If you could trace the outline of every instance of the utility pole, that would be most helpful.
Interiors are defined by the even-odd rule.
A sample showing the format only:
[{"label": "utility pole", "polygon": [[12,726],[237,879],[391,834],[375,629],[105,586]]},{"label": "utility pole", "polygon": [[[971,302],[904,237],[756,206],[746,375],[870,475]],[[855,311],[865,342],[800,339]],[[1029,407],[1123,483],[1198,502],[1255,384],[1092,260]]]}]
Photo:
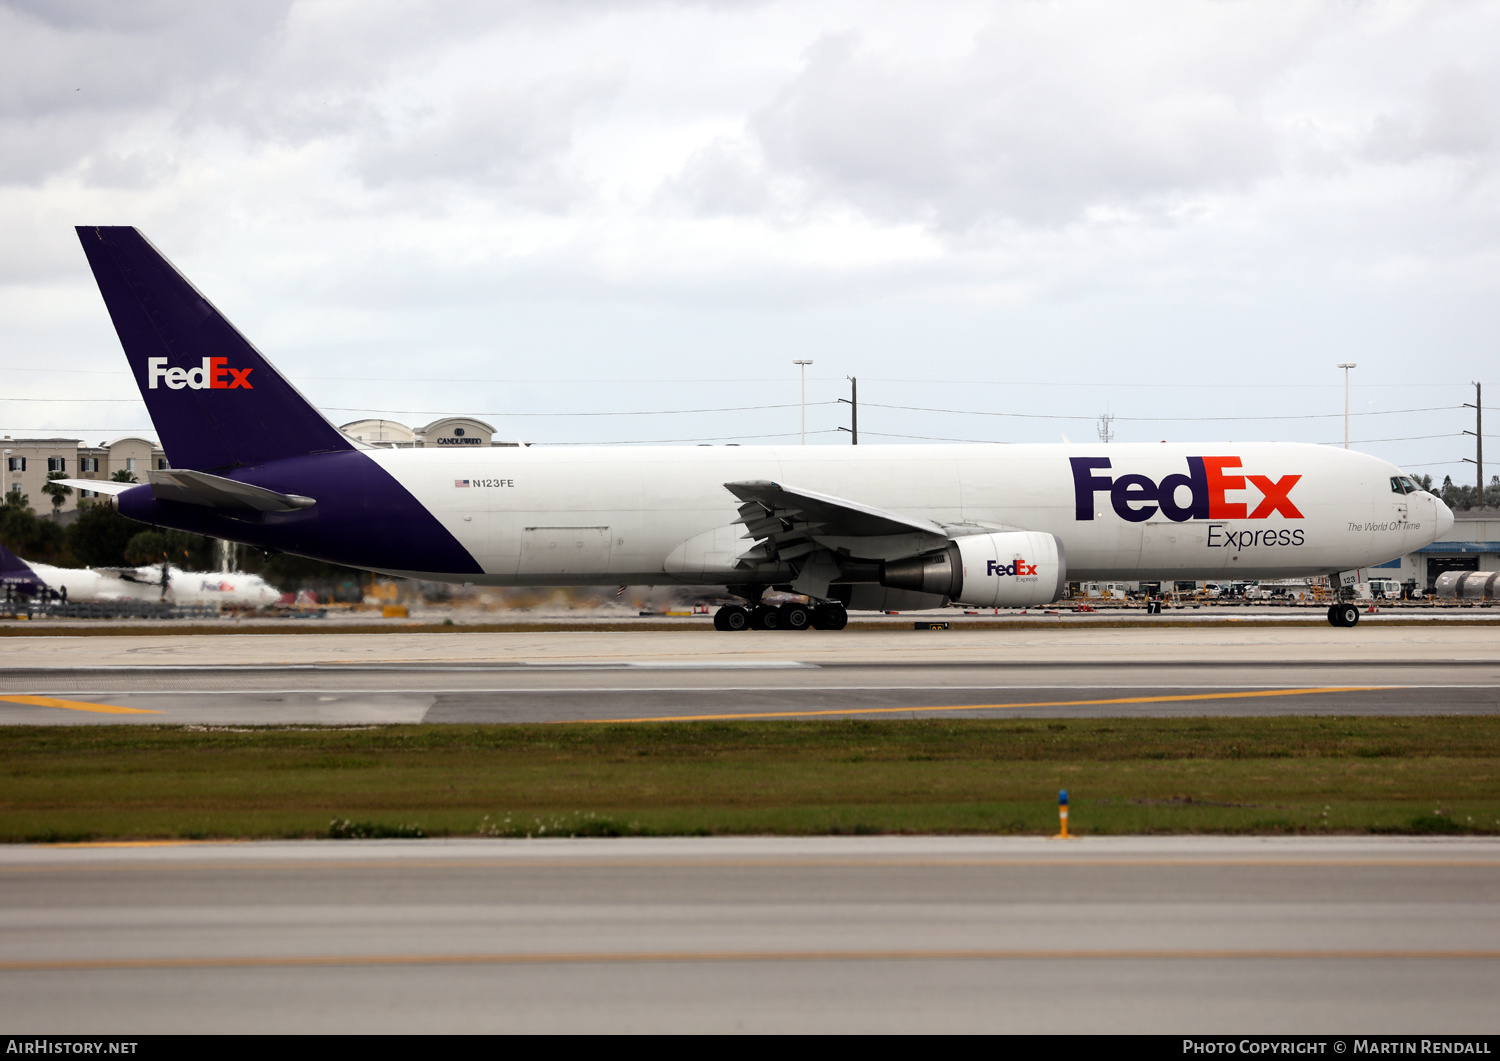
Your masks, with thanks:
[{"label": "utility pole", "polygon": [[1107,412],[1099,417],[1097,428],[1097,432],[1101,442],[1106,444],[1111,442],[1114,436],[1114,432],[1112,426],[1112,422],[1114,418],[1113,414]]},{"label": "utility pole", "polygon": [[1476,398],[1475,403],[1464,403],[1464,407],[1476,409],[1476,427],[1473,432],[1465,431],[1464,434],[1473,434],[1476,439],[1476,458],[1472,460],[1465,458],[1464,462],[1477,464],[1477,491],[1474,506],[1482,508],[1484,503],[1485,482],[1483,472],[1482,431],[1482,388],[1480,383],[1475,380]]},{"label": "utility pole", "polygon": [[805,417],[805,371],[806,367],[814,362],[809,359],[796,359],[793,363],[801,367],[801,445],[805,446],[805,436],[806,432]]},{"label": "utility pole", "polygon": [[1357,367],[1357,363],[1340,363],[1336,366],[1345,371],[1345,399],[1344,422],[1344,447],[1347,451],[1349,445],[1349,397],[1350,383],[1349,370]]},{"label": "utility pole", "polygon": [[849,376],[851,384],[851,399],[838,399],[840,403],[851,404],[851,428],[839,427],[837,430],[851,432],[852,440],[851,445],[858,445],[857,402],[857,377]]}]

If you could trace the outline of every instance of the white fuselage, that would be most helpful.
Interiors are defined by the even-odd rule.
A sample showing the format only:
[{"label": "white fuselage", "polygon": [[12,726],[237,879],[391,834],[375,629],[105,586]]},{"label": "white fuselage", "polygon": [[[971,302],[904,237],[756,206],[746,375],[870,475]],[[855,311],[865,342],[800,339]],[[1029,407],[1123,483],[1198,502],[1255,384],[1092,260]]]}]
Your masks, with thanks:
[{"label": "white fuselage", "polygon": [[[476,559],[485,573],[464,580],[489,585],[722,583],[736,579],[734,558],[754,543],[742,537],[737,502],[724,483],[761,479],[943,524],[971,524],[1051,533],[1065,545],[1068,580],[1273,578],[1323,574],[1382,563],[1434,541],[1451,526],[1452,513],[1430,493],[1392,490],[1398,467],[1359,452],[1295,443],[1093,444],[927,445],[836,447],[619,447],[372,450],[367,454],[416,496]],[[1194,503],[1190,458],[1217,461],[1213,509]],[[1084,491],[1072,459],[1109,460],[1104,488]],[[903,545],[893,541],[850,551],[867,559],[897,559]],[[1112,495],[1107,479],[1134,478],[1133,492]],[[1164,489],[1167,502],[1155,504],[1152,492]],[[442,577],[441,573],[411,571],[392,573]]]},{"label": "white fuselage", "polygon": [[283,594],[258,576],[241,573],[193,572],[169,568],[168,588],[164,597],[160,583],[161,569],[160,565],[129,569],[73,569],[30,563],[29,567],[51,590],[61,593],[65,588],[67,600],[80,602],[133,600],[166,602],[181,605],[216,604],[259,607],[277,602]]}]

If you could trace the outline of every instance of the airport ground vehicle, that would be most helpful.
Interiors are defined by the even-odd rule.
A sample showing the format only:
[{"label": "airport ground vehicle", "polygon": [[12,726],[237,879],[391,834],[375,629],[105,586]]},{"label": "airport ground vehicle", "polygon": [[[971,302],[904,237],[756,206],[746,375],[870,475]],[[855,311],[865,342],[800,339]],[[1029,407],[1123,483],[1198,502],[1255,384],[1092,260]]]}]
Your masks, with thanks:
[{"label": "airport ground vehicle", "polygon": [[[959,602],[984,608],[1050,603],[1073,581],[1193,580],[1333,575],[1389,560],[1435,540],[1452,525],[1452,512],[1393,466],[1366,454],[1320,446],[1273,443],[667,447],[376,449],[340,433],[134,228],[85,226],[78,235],[172,469],[152,472],[144,485],[109,484],[122,514],[146,522],[381,572],[426,580],[496,585],[703,584],[721,586],[747,602],[746,625],[840,626],[849,608],[905,609]],[[761,604],[772,587],[812,601],[803,615]]]}]

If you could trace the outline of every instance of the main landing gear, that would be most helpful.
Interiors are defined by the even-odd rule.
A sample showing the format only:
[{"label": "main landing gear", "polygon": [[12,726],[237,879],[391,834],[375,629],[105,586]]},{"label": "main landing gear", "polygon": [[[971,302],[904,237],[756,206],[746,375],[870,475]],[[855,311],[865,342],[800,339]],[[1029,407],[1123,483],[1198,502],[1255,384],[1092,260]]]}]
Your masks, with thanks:
[{"label": "main landing gear", "polygon": [[759,603],[749,608],[734,604],[722,606],[714,615],[714,625],[717,630],[731,631],[748,629],[769,630],[785,629],[792,630],[812,629],[829,630],[841,630],[847,625],[848,617],[844,606],[833,601],[816,604],[787,603],[778,607]]},{"label": "main landing gear", "polygon": [[1340,602],[1330,606],[1327,615],[1328,621],[1333,627],[1350,628],[1355,627],[1359,620],[1360,612],[1358,606],[1351,602]]}]

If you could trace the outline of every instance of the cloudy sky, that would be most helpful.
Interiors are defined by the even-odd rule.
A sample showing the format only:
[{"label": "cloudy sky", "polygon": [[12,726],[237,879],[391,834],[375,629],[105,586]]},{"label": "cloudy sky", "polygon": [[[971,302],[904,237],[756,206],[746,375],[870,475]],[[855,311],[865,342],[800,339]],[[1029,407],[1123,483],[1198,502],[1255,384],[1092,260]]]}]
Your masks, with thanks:
[{"label": "cloudy sky", "polygon": [[1352,361],[1356,444],[1415,470],[1470,480],[1472,380],[1490,378],[1500,407],[1500,123],[1500,3],[1190,2],[403,2],[399,0],[4,0],[0,27],[0,434],[61,433],[90,440],[149,428],[71,227],[79,223],[136,224],[337,423],[377,414],[417,424],[451,412],[483,416],[505,436],[551,443],[797,439],[798,358],[808,358],[808,444],[846,444],[848,376],[860,377],[862,440],[1091,441],[1106,410],[1118,439],[1343,439],[1341,362]]}]

